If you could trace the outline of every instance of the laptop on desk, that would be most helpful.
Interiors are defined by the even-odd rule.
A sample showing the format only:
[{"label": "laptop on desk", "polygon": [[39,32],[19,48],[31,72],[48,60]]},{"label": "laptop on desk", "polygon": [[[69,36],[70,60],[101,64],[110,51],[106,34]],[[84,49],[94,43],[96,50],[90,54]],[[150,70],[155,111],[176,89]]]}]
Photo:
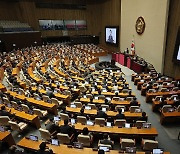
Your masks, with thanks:
[{"label": "laptop on desk", "polygon": [[30,134],[29,139],[33,141],[38,141],[38,136],[32,135],[31,136]]},{"label": "laptop on desk", "polygon": [[105,146],[101,146],[100,145],[99,150],[103,150],[105,152],[109,152],[110,151],[109,147]]},{"label": "laptop on desk", "polygon": [[51,144],[54,145],[59,146],[60,144],[58,140],[59,139],[51,139]]},{"label": "laptop on desk", "polygon": [[136,152],[136,147],[126,147],[125,152],[129,154],[135,154]]},{"label": "laptop on desk", "polygon": [[162,149],[153,149],[153,150],[152,154],[163,154],[164,152],[164,150]]}]

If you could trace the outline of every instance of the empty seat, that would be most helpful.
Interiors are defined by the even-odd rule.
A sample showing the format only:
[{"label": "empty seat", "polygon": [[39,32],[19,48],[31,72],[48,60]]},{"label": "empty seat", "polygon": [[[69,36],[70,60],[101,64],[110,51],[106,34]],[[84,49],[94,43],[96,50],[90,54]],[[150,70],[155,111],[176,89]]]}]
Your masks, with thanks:
[{"label": "empty seat", "polygon": [[93,95],[91,94],[86,94],[86,97],[92,99],[93,97]]},{"label": "empty seat", "polygon": [[79,134],[78,137],[78,142],[83,143],[83,146],[90,147],[91,145],[91,140],[89,135],[85,135]]},{"label": "empty seat", "polygon": [[140,128],[144,125],[142,124],[147,122],[145,121],[143,121],[137,120],[135,124],[135,126],[138,128]]},{"label": "empty seat", "polygon": [[128,101],[132,101],[133,99],[133,97],[126,97],[127,102]]},{"label": "empty seat", "polygon": [[24,112],[27,113],[29,113],[30,109],[29,108],[26,104],[21,104],[22,107]]},{"label": "empty seat", "polygon": [[68,114],[60,113],[61,120],[69,120],[69,118]]},{"label": "empty seat", "polygon": [[104,126],[105,124],[105,118],[95,118],[95,124],[97,125]]},{"label": "empty seat", "polygon": [[71,140],[69,136],[68,135],[68,134],[59,133],[58,132],[57,137],[60,142],[60,143],[65,144],[70,144],[71,142]]},{"label": "empty seat", "polygon": [[124,110],[125,112],[125,106],[121,105],[117,105],[115,108],[115,109],[117,112],[119,108],[120,110],[120,108]]},{"label": "empty seat", "polygon": [[121,140],[120,138],[121,149],[125,149],[127,147],[134,147],[135,145],[135,141],[132,139],[126,139],[122,138]]},{"label": "empty seat", "polygon": [[121,100],[118,98],[120,97],[113,97],[112,100],[117,101]]},{"label": "empty seat", "polygon": [[15,101],[11,101],[12,107],[17,110],[18,109],[18,105]]},{"label": "empty seat", "polygon": [[167,90],[167,88],[163,88],[162,87],[161,92],[166,92]]},{"label": "empty seat", "polygon": [[47,102],[51,102],[50,98],[49,97],[49,96],[44,95],[42,96],[43,100],[43,101]]},{"label": "empty seat", "polygon": [[33,109],[34,114],[39,115],[37,116],[41,118],[44,117],[48,114],[47,110]]},{"label": "empty seat", "polygon": [[164,113],[169,111],[170,108],[172,108],[172,105],[165,105],[163,106],[161,111]]},{"label": "empty seat", "polygon": [[61,101],[59,101],[55,98],[51,98],[51,101],[52,103],[57,105],[58,107],[62,105],[64,103]]},{"label": "empty seat", "polygon": [[11,129],[16,131],[21,132],[28,126],[26,123],[22,122],[18,123],[13,121],[9,121],[9,125],[11,126]]},{"label": "empty seat", "polygon": [[130,112],[132,113],[136,112],[136,109],[140,109],[140,107],[138,106],[130,106]]},{"label": "empty seat", "polygon": [[106,105],[104,104],[100,106],[103,108],[101,109],[105,108],[107,112],[109,109],[109,105]]},{"label": "empty seat", "polygon": [[87,118],[84,116],[77,116],[77,122],[83,124],[84,126],[87,122]]},{"label": "empty seat", "polygon": [[120,127],[124,127],[126,122],[126,120],[124,119],[117,119],[116,121],[115,119],[114,125]]},{"label": "empty seat", "polygon": [[130,91],[128,89],[124,89],[123,88],[122,93],[128,93]]},{"label": "empty seat", "polygon": [[81,108],[82,107],[82,103],[80,102],[74,102],[74,104],[77,108]]},{"label": "empty seat", "polygon": [[143,150],[153,151],[151,150],[158,148],[158,141],[151,140],[147,139],[142,139],[142,146]]},{"label": "empty seat", "polygon": [[103,95],[101,95],[97,97],[99,98],[97,99],[101,100],[105,100],[105,96]]},{"label": "empty seat", "polygon": [[40,128],[39,131],[41,135],[41,137],[45,140],[50,140],[51,139],[51,135],[49,131],[45,129]]},{"label": "empty seat", "polygon": [[89,106],[92,108],[90,109],[96,110],[97,108],[95,104],[92,104],[88,103],[88,107]]}]

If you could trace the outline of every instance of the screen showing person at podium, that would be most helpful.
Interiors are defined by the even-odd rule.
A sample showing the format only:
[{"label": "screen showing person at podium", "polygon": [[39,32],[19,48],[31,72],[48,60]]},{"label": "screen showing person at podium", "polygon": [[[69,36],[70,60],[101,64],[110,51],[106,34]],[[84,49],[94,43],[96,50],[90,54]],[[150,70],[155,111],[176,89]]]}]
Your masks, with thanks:
[{"label": "screen showing person at podium", "polygon": [[180,44],[179,47],[177,56],[177,60],[180,60]]},{"label": "screen showing person at podium", "polygon": [[116,44],[116,39],[117,35],[116,37],[117,33],[117,29],[115,28],[106,28],[106,42],[114,44]]}]

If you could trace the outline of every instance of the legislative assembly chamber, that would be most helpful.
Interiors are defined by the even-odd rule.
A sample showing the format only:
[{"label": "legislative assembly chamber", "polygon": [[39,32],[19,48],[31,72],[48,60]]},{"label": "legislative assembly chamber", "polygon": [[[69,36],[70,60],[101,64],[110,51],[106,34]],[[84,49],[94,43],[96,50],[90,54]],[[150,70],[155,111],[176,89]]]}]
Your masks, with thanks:
[{"label": "legislative assembly chamber", "polygon": [[0,154],[119,154],[180,154],[180,0],[174,0],[49,0],[0,0],[0,7]]}]

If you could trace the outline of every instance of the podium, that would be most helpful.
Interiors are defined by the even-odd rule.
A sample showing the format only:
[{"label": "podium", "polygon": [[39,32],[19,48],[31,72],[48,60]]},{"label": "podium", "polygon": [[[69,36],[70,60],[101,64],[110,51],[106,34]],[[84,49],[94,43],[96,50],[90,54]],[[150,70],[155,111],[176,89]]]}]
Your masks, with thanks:
[{"label": "podium", "polygon": [[131,69],[132,61],[133,60],[129,57],[127,57],[127,66],[130,70]]}]

